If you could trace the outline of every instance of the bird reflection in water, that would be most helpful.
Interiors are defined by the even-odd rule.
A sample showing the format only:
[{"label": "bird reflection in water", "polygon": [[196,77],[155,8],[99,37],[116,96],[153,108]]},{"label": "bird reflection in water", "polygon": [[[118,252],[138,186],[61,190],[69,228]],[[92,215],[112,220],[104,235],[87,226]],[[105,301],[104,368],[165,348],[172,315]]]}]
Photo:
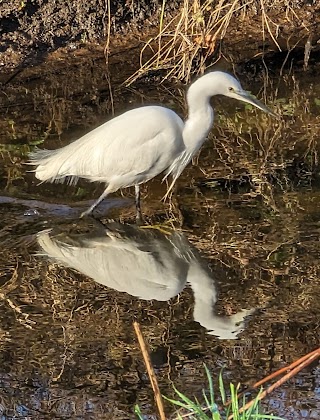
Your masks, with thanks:
[{"label": "bird reflection in water", "polygon": [[209,269],[202,260],[197,251],[188,241],[183,233],[173,230],[167,234],[154,229],[142,229],[136,226],[117,223],[110,223],[96,233],[72,235],[60,234],[55,236],[51,230],[46,230],[38,233],[37,240],[41,248],[41,254],[46,256],[64,265],[75,269],[105,286],[147,300],[167,301],[180,293],[187,284],[191,286],[194,296],[194,320],[207,329],[208,333],[223,339],[235,339],[244,328],[244,319],[254,310],[243,310],[231,316],[222,316],[214,314],[214,306],[217,300],[217,289]]}]

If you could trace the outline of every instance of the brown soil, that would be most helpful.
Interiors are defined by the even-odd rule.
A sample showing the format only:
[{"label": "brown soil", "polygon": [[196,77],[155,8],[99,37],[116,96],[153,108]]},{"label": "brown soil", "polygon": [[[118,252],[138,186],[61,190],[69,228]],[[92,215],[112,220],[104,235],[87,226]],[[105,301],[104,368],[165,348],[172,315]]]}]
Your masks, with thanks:
[{"label": "brown soil", "polygon": [[[27,64],[45,56],[48,52],[67,45],[72,48],[74,43],[100,41],[105,39],[108,22],[108,1],[102,0],[72,0],[67,2],[63,0],[10,0],[1,2],[0,7],[0,65],[8,67],[16,63]],[[150,27],[154,23],[158,8],[158,1],[150,0],[141,0],[137,2],[118,1],[112,0],[111,5],[111,24],[112,32],[124,33],[134,29],[139,32],[146,26]],[[170,1],[168,11],[176,5],[177,1]]]},{"label": "brown soil", "polygon": [[[105,41],[107,32],[109,15],[108,0],[71,0],[67,2],[63,0],[7,0],[0,2],[0,65],[7,69],[17,66],[25,66],[32,64],[46,57],[48,53],[66,45],[73,51],[80,44]],[[231,20],[230,31],[226,36],[227,44],[232,44],[235,49],[239,51],[239,43],[245,41],[246,48],[240,48],[241,54],[263,45],[264,54],[271,50],[277,50],[272,38],[276,39],[283,50],[288,51],[296,45],[303,47],[309,37],[313,51],[319,47],[320,8],[319,2],[311,0],[296,0],[293,5],[287,2],[266,0],[264,13],[261,9],[261,1],[257,0],[242,10]],[[161,9],[162,2],[158,0],[140,0],[136,2],[111,0],[110,26],[112,37],[112,42],[122,42],[125,34],[131,33],[140,40],[146,37],[148,32],[159,25],[159,13]],[[166,1],[165,12],[165,17],[173,15],[183,3],[181,0]]]}]

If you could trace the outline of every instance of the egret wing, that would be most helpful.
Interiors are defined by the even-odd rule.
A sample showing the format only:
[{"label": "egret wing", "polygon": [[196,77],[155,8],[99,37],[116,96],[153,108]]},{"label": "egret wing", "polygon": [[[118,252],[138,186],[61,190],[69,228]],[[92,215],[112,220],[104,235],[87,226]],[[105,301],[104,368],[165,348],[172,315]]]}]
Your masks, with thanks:
[{"label": "egret wing", "polygon": [[183,122],[173,111],[162,107],[151,106],[134,109],[123,114],[98,127],[79,139],[60,149],[51,151],[38,151],[30,156],[32,164],[38,165],[36,172],[37,178],[47,182],[63,181],[68,177],[74,182],[80,177],[95,181],[118,184],[118,188],[128,186],[148,180],[165,170],[182,150],[183,146],[182,134]]}]

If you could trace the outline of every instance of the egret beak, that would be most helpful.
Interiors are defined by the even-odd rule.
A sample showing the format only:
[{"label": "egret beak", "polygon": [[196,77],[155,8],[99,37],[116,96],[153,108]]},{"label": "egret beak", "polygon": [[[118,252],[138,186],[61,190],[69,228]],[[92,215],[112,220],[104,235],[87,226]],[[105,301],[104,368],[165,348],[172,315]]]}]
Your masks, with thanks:
[{"label": "egret beak", "polygon": [[274,112],[264,104],[252,95],[247,92],[243,90],[240,91],[234,92],[234,96],[233,97],[239,100],[250,104],[260,109],[270,115],[276,118],[279,118],[279,115]]}]

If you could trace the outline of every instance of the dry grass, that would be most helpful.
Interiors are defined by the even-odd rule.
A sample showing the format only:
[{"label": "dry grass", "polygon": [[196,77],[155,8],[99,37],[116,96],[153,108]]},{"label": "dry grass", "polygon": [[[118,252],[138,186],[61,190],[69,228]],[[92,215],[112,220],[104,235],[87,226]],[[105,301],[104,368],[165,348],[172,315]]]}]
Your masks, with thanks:
[{"label": "dry grass", "polygon": [[[140,59],[140,68],[124,82],[128,86],[147,73],[153,71],[165,70],[163,80],[170,78],[175,78],[189,82],[192,75],[203,73],[205,69],[214,65],[221,58],[220,44],[226,35],[231,24],[241,25],[251,17],[257,14],[261,17],[260,31],[264,41],[267,36],[271,38],[277,48],[281,51],[277,38],[279,33],[279,24],[273,21],[269,15],[270,7],[267,8],[264,0],[253,1],[234,0],[230,3],[223,0],[214,1],[210,0],[184,0],[181,8],[175,17],[166,22],[165,13],[166,0],[163,0],[158,34],[147,42],[141,50]],[[285,1],[275,6],[285,10],[285,19],[289,20],[295,13],[289,2]]]}]

